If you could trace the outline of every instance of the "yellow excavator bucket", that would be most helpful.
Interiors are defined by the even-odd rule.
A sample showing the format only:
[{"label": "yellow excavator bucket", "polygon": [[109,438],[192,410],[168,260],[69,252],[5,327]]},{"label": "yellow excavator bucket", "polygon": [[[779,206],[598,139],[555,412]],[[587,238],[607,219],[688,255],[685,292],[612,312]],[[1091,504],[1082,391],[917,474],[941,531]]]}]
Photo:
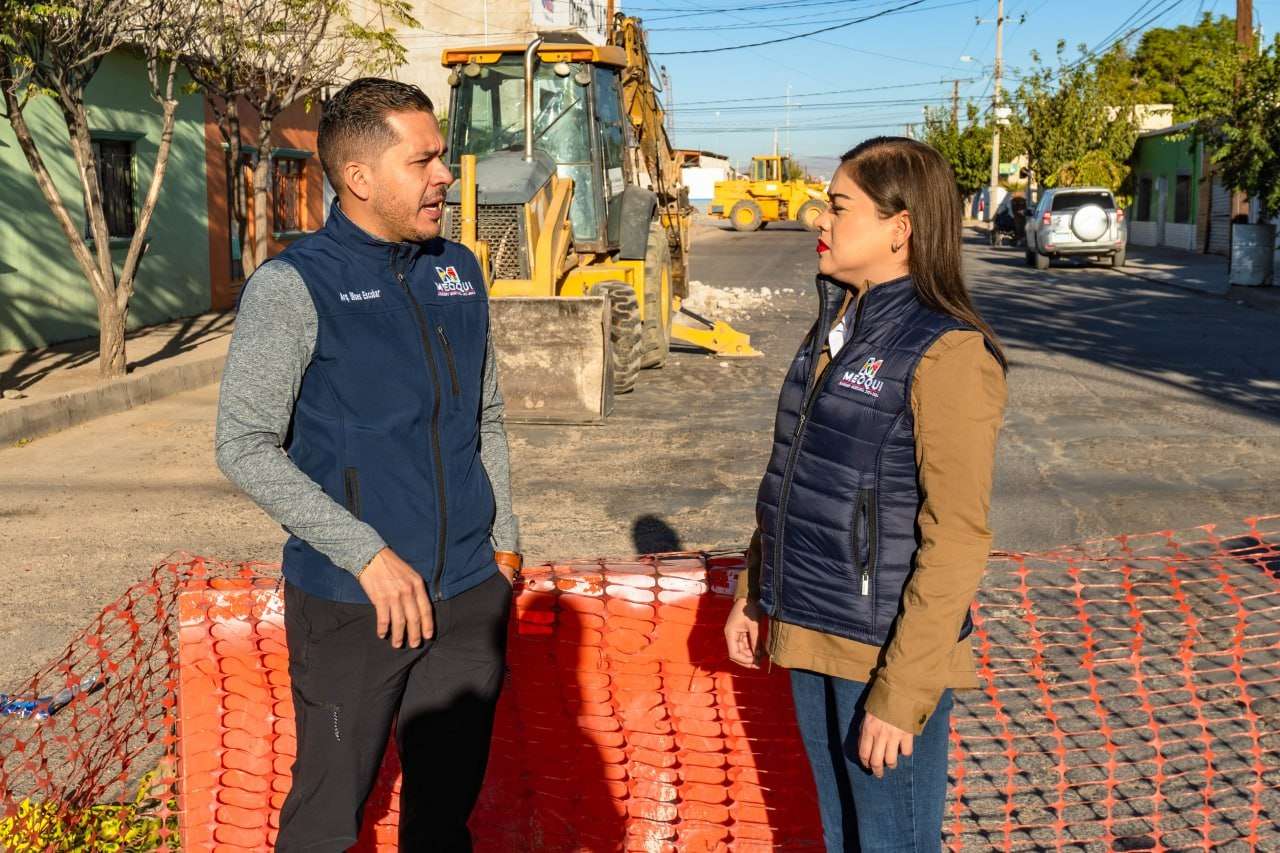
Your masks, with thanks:
[{"label": "yellow excavator bucket", "polygon": [[679,341],[711,351],[718,358],[749,358],[762,357],[762,353],[751,346],[750,336],[735,329],[724,321],[713,321],[681,306],[678,310],[671,328],[672,341]]}]

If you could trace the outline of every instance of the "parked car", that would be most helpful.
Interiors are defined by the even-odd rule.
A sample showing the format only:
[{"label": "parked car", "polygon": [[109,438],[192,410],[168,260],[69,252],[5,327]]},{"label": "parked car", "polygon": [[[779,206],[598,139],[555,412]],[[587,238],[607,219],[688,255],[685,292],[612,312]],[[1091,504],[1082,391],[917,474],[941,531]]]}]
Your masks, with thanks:
[{"label": "parked car", "polygon": [[1127,230],[1123,209],[1118,207],[1111,190],[1095,187],[1065,187],[1046,190],[1026,222],[1026,261],[1038,269],[1047,269],[1053,257],[1090,256],[1100,259],[1106,258],[1114,268],[1124,266],[1126,256]]}]

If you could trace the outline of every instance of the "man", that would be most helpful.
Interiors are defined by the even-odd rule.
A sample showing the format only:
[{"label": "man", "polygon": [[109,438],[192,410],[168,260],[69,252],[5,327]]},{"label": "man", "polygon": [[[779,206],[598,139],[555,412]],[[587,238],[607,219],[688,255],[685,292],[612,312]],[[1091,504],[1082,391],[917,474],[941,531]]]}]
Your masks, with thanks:
[{"label": "man", "polygon": [[319,157],[337,196],[325,226],[261,267],[246,284],[222,384],[216,440],[219,468],[291,534],[284,550],[285,620],[298,743],[291,790],[282,809],[277,851],[343,851],[356,842],[364,803],[376,778],[393,721],[402,764],[401,850],[470,850],[467,821],[483,780],[496,703],[505,670],[505,644],[513,575],[519,568],[517,523],[511,509],[507,446],[483,278],[472,253],[439,236],[446,191],[453,180],[431,101],[414,85],[365,77],[337,93],[321,115]]}]

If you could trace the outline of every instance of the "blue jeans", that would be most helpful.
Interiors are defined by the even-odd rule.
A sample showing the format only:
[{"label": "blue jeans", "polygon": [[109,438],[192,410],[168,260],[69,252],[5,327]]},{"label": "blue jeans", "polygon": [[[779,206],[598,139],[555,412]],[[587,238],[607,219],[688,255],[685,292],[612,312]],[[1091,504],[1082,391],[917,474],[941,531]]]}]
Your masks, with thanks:
[{"label": "blue jeans", "polygon": [[951,691],[946,689],[921,734],[914,737],[912,756],[899,756],[897,767],[878,779],[858,763],[858,743],[867,684],[801,670],[790,671],[797,720],[816,784],[827,853],[935,853],[941,849],[941,831],[947,790],[949,717],[953,702]]}]

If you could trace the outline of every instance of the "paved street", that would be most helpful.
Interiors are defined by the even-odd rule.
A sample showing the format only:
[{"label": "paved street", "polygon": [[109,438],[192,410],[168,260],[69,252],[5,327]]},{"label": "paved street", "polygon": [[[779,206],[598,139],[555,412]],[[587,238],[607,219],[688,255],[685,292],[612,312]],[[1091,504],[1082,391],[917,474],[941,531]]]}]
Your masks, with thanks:
[{"label": "paved street", "polygon": [[[1280,316],[1221,299],[1167,287],[1101,268],[1062,266],[1037,274],[1013,248],[992,249],[973,239],[969,244],[970,276],[981,305],[1008,345],[1013,364],[993,512],[997,549],[1039,549],[1107,534],[1183,527],[1277,511],[1280,473]],[[721,362],[693,352],[675,355],[665,370],[645,373],[636,393],[619,399],[615,415],[604,428],[511,427],[516,493],[526,549],[533,560],[745,544],[752,523],[754,492],[767,453],[775,395],[785,367],[814,312],[812,234],[775,226],[751,235],[704,228],[698,235],[691,277],[717,287],[771,288],[772,299],[737,323],[767,355],[754,361]],[[0,684],[11,684],[54,655],[77,628],[168,552],[179,549],[232,559],[277,559],[282,533],[222,480],[212,463],[211,444],[216,388],[212,385],[0,452],[0,539],[0,590],[11,616],[0,624]]]}]

